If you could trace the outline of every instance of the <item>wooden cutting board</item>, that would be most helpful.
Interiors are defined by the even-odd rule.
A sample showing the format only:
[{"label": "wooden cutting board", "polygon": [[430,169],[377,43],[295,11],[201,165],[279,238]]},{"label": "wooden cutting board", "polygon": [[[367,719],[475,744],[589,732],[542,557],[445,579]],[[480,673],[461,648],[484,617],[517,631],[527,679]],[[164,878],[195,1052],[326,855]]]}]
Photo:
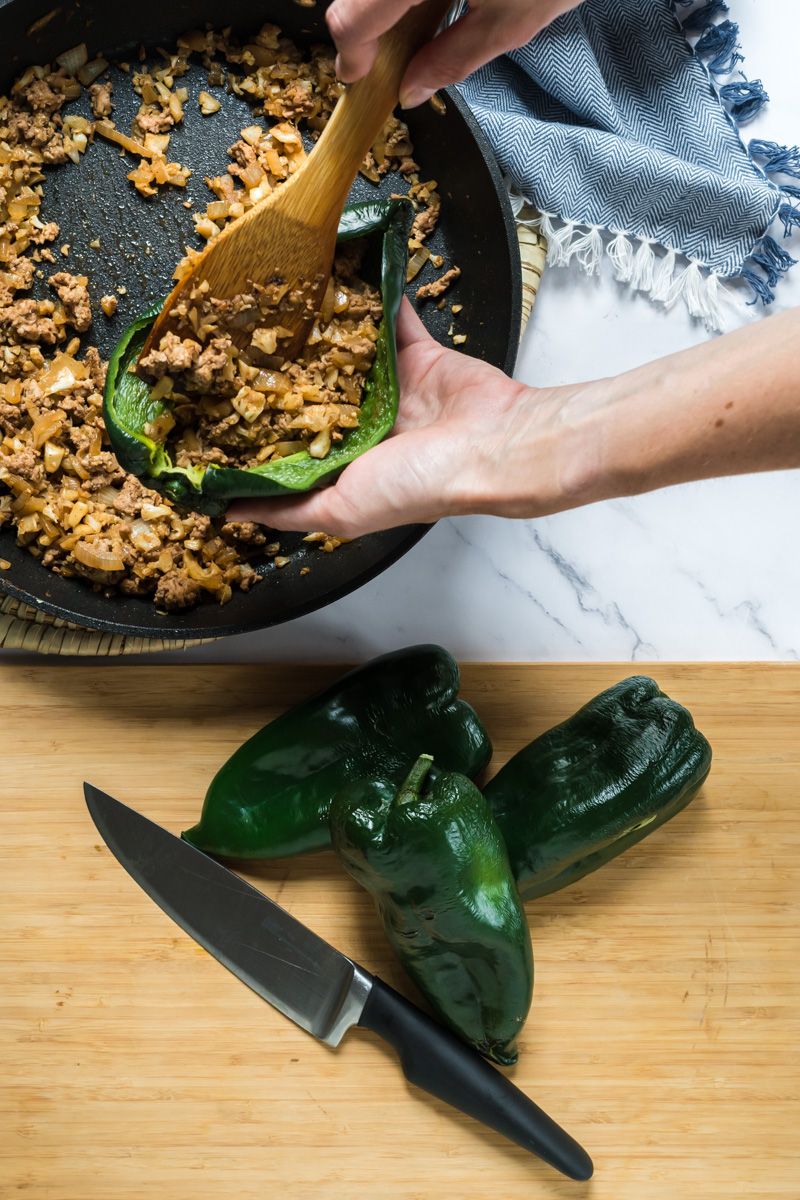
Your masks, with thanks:
[{"label": "wooden cutting board", "polygon": [[[570,1184],[521,1151],[407,1086],[391,1053],[372,1037],[353,1030],[337,1052],[324,1048],[268,1007],[174,926],[124,873],[98,838],[84,807],[80,786],[85,777],[177,832],[195,820],[208,778],[238,743],[279,711],[336,677],[337,670],[294,667],[27,666],[0,664],[0,1195],[46,1200],[340,1200],[522,1200],[582,1196],[597,1200],[718,1200],[798,1198],[799,1054],[800,666],[653,666],[663,688],[689,706],[716,751],[711,778],[689,810],[601,872],[528,908],[537,966],[536,998],[513,1079],[588,1147],[597,1167],[591,1185]],[[631,670],[625,666],[473,666],[464,667],[464,693],[480,710],[496,743],[495,763]],[[369,900],[339,871],[330,855],[257,868],[248,877],[335,945],[410,994],[378,931]]]}]

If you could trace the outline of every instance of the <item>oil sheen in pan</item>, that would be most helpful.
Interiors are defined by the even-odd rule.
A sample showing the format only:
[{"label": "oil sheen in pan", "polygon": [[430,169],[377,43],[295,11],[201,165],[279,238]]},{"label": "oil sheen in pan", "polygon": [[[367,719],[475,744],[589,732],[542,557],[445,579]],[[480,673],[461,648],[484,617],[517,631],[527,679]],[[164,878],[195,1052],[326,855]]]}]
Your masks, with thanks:
[{"label": "oil sheen in pan", "polygon": [[[125,286],[114,320],[96,319],[92,337],[105,357],[130,319],[166,293],[173,269],[193,231],[191,212],[182,205],[187,196],[202,210],[210,197],[203,178],[226,169],[227,149],[244,125],[253,123],[253,109],[237,97],[227,97],[221,112],[209,119],[200,118],[195,99],[206,78],[198,64],[182,82],[191,89],[186,124],[172,136],[171,153],[194,170],[186,193],[173,189],[150,202],[139,196],[125,178],[130,166],[112,145],[98,141],[77,167],[48,171],[44,215],[62,224],[62,238],[71,242],[70,269],[88,273],[94,298]],[[78,580],[55,577],[15,543],[13,531],[0,529],[0,553],[12,566],[0,574],[0,591],[48,612],[84,626],[130,636],[181,638],[223,636],[276,624],[317,609],[349,593],[391,565],[423,536],[427,527],[417,526],[364,537],[328,555],[305,546],[297,535],[281,535],[281,546],[293,561],[281,571],[267,564],[263,583],[224,606],[205,604],[185,614],[158,615],[150,600],[102,596]],[[444,116],[427,106],[407,114],[422,177],[438,179],[443,200],[442,220],[430,248],[463,269],[456,300],[464,306],[458,322],[468,338],[465,350],[510,372],[513,368],[520,327],[520,270],[514,224],[498,168],[471,114],[456,93],[448,91]],[[122,59],[145,30],[147,45],[169,45],[181,31],[209,22],[219,24],[220,5],[209,0],[142,0],[133,8],[90,0],[63,6],[31,36],[26,29],[52,6],[36,14],[28,0],[0,0],[0,36],[7,74],[0,82],[3,92],[30,62],[46,62],[67,47],[86,40],[91,54],[101,49]],[[326,40],[320,6],[306,9],[289,0],[258,5],[251,0],[230,0],[224,7],[224,21],[246,31],[271,20],[300,42]],[[398,175],[389,175],[377,187],[359,177],[351,194],[354,201],[405,189]],[[115,90],[115,121],[127,130],[138,105],[128,82]],[[445,342],[450,315],[427,304],[422,315],[432,334]],[[100,253],[88,244],[99,237]]]}]

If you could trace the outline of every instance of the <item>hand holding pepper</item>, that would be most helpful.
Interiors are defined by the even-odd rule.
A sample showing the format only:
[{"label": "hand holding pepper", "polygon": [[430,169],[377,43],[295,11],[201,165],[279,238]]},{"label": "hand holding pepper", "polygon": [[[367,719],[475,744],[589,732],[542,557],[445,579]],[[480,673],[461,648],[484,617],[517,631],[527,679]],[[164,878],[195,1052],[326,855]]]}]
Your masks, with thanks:
[{"label": "hand holding pepper", "polygon": [[401,308],[398,328],[401,404],[394,435],[349,465],[335,486],[296,501],[240,502],[230,511],[233,519],[259,521],[279,530],[321,530],[349,538],[414,522],[432,522],[444,516],[482,513],[510,517],[539,517],[608,498],[638,494],[673,484],[731,474],[792,468],[800,465],[800,407],[797,403],[796,348],[800,339],[800,308],[606,380],[544,389],[526,387],[484,363],[434,342],[407,302]]}]

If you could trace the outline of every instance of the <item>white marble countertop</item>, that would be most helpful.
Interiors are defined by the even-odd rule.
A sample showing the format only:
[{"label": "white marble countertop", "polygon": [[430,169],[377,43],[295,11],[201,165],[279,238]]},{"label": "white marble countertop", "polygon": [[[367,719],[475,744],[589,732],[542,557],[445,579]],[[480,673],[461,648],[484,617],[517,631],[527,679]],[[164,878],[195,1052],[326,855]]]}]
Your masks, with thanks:
[{"label": "white marble countertop", "polygon": [[[565,660],[794,659],[800,657],[800,556],[797,552],[800,471],[680,486],[635,499],[607,502],[545,519],[518,522],[480,517],[443,521],[393,568],[354,594],[314,614],[275,629],[231,639],[176,656],[184,661],[359,660],[401,645],[430,640],[443,643],[463,660]],[[641,297],[632,295],[606,274],[592,280],[570,269],[546,271],[532,323],[523,341],[516,375],[530,384],[553,384],[614,373],[701,341],[707,335],[680,307],[666,314]],[[793,145],[800,141],[800,91],[797,80],[800,16],[793,0],[731,0],[731,18],[739,21],[748,77],[764,80],[772,101],[745,133]],[[800,304],[800,266],[781,284],[775,310]],[[800,259],[800,237],[787,244]]]}]

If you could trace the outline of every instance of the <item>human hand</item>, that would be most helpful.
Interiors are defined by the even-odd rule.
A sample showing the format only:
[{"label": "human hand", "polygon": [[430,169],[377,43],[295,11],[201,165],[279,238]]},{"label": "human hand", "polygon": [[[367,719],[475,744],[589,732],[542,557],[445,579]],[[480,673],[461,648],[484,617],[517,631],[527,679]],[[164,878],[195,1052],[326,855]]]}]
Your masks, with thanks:
[{"label": "human hand", "polygon": [[[409,65],[400,88],[400,104],[407,109],[423,103],[441,87],[460,81],[474,70],[501,54],[522,46],[559,15],[577,6],[580,0],[471,0],[469,11],[421,49]],[[377,52],[378,38],[401,19],[411,7],[426,0],[334,0],[326,12],[328,26],[337,48],[337,73],[344,82],[354,82],[369,72]]]},{"label": "human hand", "polygon": [[576,488],[575,465],[579,459],[568,451],[569,421],[565,420],[566,403],[577,388],[534,390],[515,382],[494,367],[439,344],[429,335],[408,301],[404,300],[398,320],[398,335],[401,402],[394,434],[348,466],[333,486],[296,499],[236,502],[229,511],[230,520],[260,522],[278,530],[321,531],[348,538],[412,523],[430,523],[450,514],[482,512],[508,516],[543,515],[582,502],[568,493]]}]

